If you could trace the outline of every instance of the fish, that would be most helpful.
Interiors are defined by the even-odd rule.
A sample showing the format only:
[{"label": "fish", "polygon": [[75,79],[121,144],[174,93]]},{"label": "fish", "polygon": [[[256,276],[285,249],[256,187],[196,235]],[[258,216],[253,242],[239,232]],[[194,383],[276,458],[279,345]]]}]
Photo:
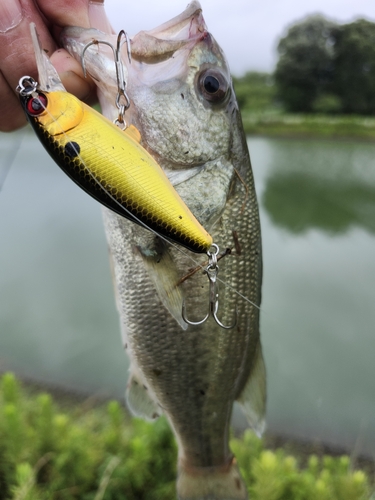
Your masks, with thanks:
[{"label": "fish", "polygon": [[[262,272],[261,234],[258,207],[250,158],[228,66],[224,53],[206,26],[199,1],[192,1],[183,12],[155,29],[141,32],[130,38],[132,63],[124,46],[122,59],[127,71],[126,89],[131,103],[125,119],[140,131],[142,145],[160,165],[181,197],[201,224],[208,230],[219,249],[216,264],[218,268],[215,311],[223,325],[236,325],[232,328],[224,329],[208,311],[210,286],[206,271],[212,260],[175,245],[135,224],[108,209],[104,209],[104,220],[124,347],[130,359],[130,372],[126,392],[127,405],[133,414],[152,421],[164,414],[178,443],[177,497],[181,500],[245,500],[247,491],[235,458],[229,447],[229,434],[233,405],[236,400],[242,408],[251,427],[260,435],[265,428],[266,376],[259,331]],[[115,119],[118,112],[115,105],[117,90],[116,72],[111,50],[97,41],[116,45],[114,36],[94,28],[65,27],[61,36],[62,45],[80,62],[84,51],[86,69],[97,85],[102,112],[110,119]]]},{"label": "fish", "polygon": [[32,22],[30,28],[40,75],[53,75],[53,82],[42,76],[43,81],[41,85],[29,76],[21,77],[18,88],[20,100],[28,120],[47,152],[70,178],[90,195],[115,212],[185,246],[195,252],[206,252],[212,244],[212,238],[191,213],[153,157],[139,144],[139,133],[135,127],[131,126],[123,130],[65,90],[47,57],[41,50],[35,26]]}]

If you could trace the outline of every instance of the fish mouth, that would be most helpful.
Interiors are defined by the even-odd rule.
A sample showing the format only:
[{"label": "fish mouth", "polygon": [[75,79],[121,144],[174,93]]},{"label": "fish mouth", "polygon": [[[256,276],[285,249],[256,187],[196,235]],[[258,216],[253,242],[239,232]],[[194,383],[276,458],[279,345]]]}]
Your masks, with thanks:
[{"label": "fish mouth", "polygon": [[148,31],[141,31],[131,39],[131,47],[132,57],[138,61],[150,64],[159,62],[169,58],[178,50],[195,45],[197,42],[206,38],[208,34],[207,29],[202,13],[200,2],[193,0],[182,13],[168,21],[153,29]]}]

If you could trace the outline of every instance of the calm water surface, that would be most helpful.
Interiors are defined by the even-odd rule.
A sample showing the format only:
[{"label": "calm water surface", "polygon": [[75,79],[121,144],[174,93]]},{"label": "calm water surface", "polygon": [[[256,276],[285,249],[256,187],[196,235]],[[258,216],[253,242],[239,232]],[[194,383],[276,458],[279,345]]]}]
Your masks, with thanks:
[{"label": "calm water surface", "polygon": [[[269,430],[346,446],[350,451],[375,453],[375,144],[345,141],[289,140],[250,138],[249,143],[260,203],[264,253],[264,281],[261,325],[268,376],[269,403],[267,420]],[[0,181],[10,162],[12,166],[0,194],[0,370],[11,369],[22,375],[72,388],[122,397],[126,383],[128,364],[122,349],[99,206],[74,185],[52,162],[32,135],[24,133],[0,136]]]}]

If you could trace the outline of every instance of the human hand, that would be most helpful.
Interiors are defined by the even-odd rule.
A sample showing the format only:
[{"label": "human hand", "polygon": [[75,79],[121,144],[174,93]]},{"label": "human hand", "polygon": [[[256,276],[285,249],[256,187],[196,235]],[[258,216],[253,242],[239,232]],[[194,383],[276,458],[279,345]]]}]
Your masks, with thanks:
[{"label": "human hand", "polygon": [[95,102],[96,96],[94,83],[89,79],[85,79],[80,64],[63,49],[59,49],[56,42],[62,27],[72,25],[86,27],[90,27],[90,20],[96,25],[101,17],[101,26],[106,19],[103,4],[104,0],[98,0],[94,2],[86,0],[0,0],[0,131],[13,131],[27,123],[15,92],[19,79],[26,74],[38,80],[34,53],[31,41],[29,24],[34,21],[43,48],[47,53],[59,74],[63,84],[68,92],[87,102]]}]

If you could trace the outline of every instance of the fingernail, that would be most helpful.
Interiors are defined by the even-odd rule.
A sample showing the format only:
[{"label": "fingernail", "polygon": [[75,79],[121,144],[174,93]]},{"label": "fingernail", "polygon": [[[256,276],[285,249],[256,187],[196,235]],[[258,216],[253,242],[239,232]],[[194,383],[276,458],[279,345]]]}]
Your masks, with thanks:
[{"label": "fingernail", "polygon": [[23,14],[21,6],[18,0],[2,0],[0,3],[0,33],[4,33],[17,26],[21,21],[23,17]]}]

